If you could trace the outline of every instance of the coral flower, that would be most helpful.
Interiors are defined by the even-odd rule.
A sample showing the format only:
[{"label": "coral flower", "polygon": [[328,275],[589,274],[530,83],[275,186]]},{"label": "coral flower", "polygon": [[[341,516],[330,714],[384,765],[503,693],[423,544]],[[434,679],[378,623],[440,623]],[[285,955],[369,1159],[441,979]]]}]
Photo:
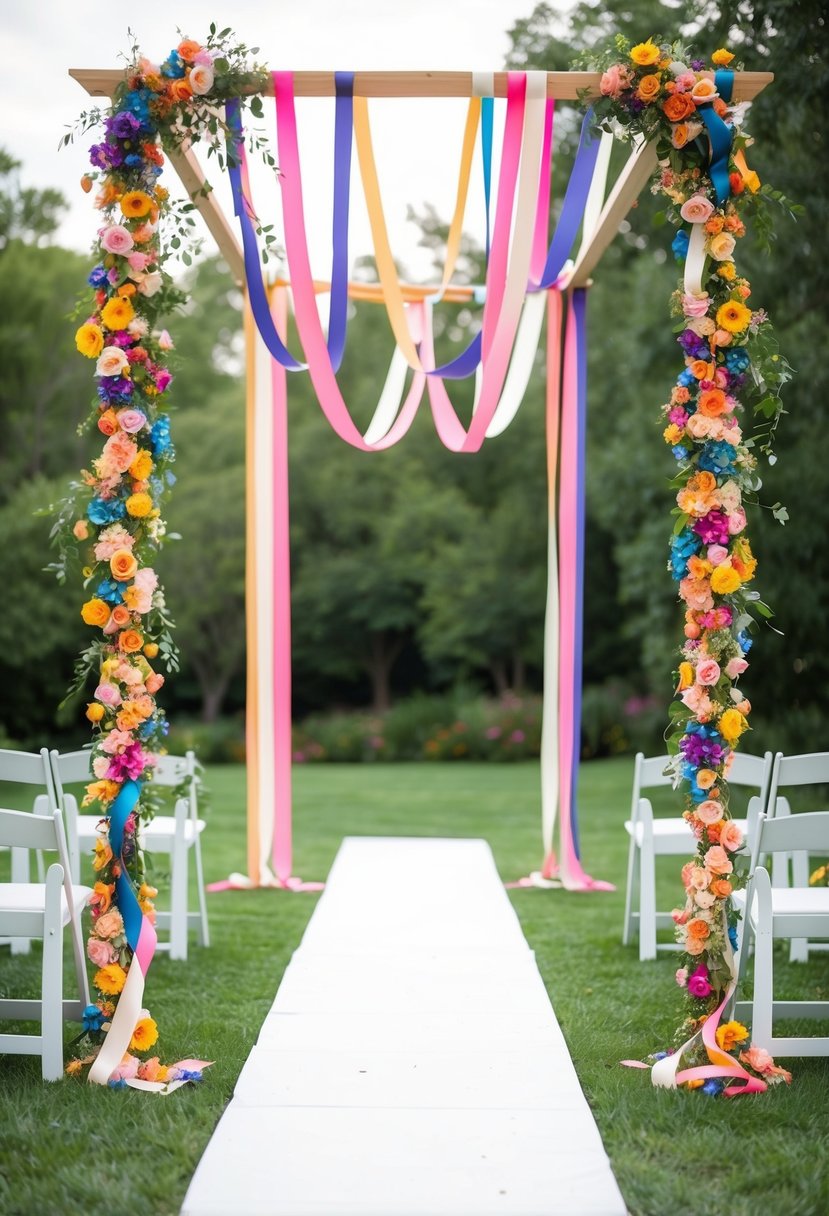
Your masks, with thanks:
[{"label": "coral flower", "polygon": [[143,638],[137,630],[126,630],[119,636],[119,647],[123,653],[135,653],[141,649],[143,645]]},{"label": "coral flower", "polygon": [[127,581],[133,578],[138,568],[137,560],[131,551],[127,549],[118,549],[110,559],[110,567],[113,578],[119,581]]}]

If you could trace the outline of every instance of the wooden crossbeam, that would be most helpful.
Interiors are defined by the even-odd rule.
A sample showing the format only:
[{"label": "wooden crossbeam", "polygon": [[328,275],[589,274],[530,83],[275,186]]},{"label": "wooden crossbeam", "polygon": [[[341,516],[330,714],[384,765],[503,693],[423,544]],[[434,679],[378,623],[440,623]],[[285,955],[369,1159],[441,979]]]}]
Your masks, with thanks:
[{"label": "wooden crossbeam", "polygon": [[[573,286],[585,285],[633,204],[650,177],[656,164],[655,150],[652,144],[643,146],[630,159],[618,179],[604,207],[592,238],[580,254],[570,280]],[[207,185],[205,174],[191,146],[185,145],[180,150],[169,154],[171,162],[214,238],[234,277],[241,286],[245,282],[242,250],[227,218]],[[362,72],[355,75],[355,94],[368,97],[469,97],[472,92],[473,74],[469,72]],[[600,74],[596,72],[549,72],[547,96],[561,100],[575,100],[598,93]],[[69,73],[91,96],[111,97],[127,73],[117,69],[70,69]],[[334,72],[296,72],[294,78],[296,96],[326,97],[335,95]],[[773,74],[762,72],[737,72],[734,78],[734,102],[751,101],[773,80]],[[494,73],[494,94],[500,97],[506,95],[507,73]]]},{"label": "wooden crossbeam", "polygon": [[[471,97],[473,90],[473,72],[424,71],[406,72],[356,72],[353,91],[357,96],[393,98],[414,97]],[[578,100],[586,90],[588,95],[598,95],[600,73],[584,71],[547,72],[547,97],[562,100]],[[127,73],[116,69],[70,69],[69,73],[90,95],[110,97]],[[335,96],[335,73],[330,71],[301,71],[294,73],[294,89],[296,96],[313,97]],[[772,74],[760,72],[742,72],[734,74],[734,101],[750,101],[772,81]],[[494,96],[505,97],[507,90],[507,72],[495,72],[494,77]],[[270,84],[265,93],[272,94],[273,90]]]}]

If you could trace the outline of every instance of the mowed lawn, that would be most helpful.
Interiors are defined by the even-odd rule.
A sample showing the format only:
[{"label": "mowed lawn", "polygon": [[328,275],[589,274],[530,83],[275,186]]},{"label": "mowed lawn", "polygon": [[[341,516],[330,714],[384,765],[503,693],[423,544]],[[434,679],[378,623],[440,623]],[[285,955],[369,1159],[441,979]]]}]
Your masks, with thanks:
[{"label": "mowed lawn", "polygon": [[[652,1090],[647,1073],[622,1068],[618,1061],[669,1046],[682,1008],[671,953],[641,965],[635,948],[620,945],[627,839],[622,825],[628,809],[632,760],[591,762],[582,769],[580,822],[583,863],[591,874],[617,883],[615,895],[517,889],[510,894],[541,970],[630,1211],[655,1216],[724,1211],[737,1216],[818,1216],[829,1211],[829,1064],[823,1059],[792,1059],[793,1086],[734,1101]],[[186,1087],[168,1098],[95,1088],[72,1080],[43,1085],[36,1057],[0,1056],[0,1213],[76,1216],[95,1210],[145,1216],[178,1212],[190,1177],[226,1102],[316,901],[313,895],[259,891],[209,896],[212,944],[208,951],[192,946],[187,965],[159,956],[150,971],[146,1001],[162,1032],[158,1051],[166,1061],[191,1056],[215,1060],[202,1085]],[[536,765],[308,765],[295,770],[295,872],[306,879],[324,879],[344,834],[483,837],[491,844],[502,878],[514,879],[540,864],[538,769]],[[209,769],[210,807],[204,841],[208,882],[245,868],[244,769],[230,766]],[[781,996],[829,996],[829,956],[817,954],[807,966],[788,966],[779,955]],[[38,958],[11,958],[7,946],[0,949],[0,990],[4,994],[36,981]],[[662,907],[670,907],[680,896],[676,861],[666,859],[660,878]],[[0,789],[0,806],[12,803],[9,794]],[[555,1175],[550,1174],[551,1202],[554,1207]]]}]

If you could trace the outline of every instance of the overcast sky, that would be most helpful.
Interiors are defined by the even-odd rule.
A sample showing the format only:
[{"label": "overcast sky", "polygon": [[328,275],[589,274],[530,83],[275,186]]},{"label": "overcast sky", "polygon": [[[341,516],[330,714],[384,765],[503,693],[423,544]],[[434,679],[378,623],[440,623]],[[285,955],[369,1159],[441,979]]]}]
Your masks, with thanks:
[{"label": "overcast sky", "polygon": [[[134,6],[98,5],[84,12],[60,0],[0,0],[4,72],[1,77],[4,146],[24,163],[23,184],[59,187],[70,202],[58,239],[71,248],[87,250],[95,230],[95,213],[77,184],[88,163],[83,143],[58,152],[58,140],[90,99],[67,74],[68,67],[116,67],[129,44],[127,25],[136,33],[142,51],[157,62],[179,41],[175,28],[196,39],[204,36],[212,19],[221,28],[230,24],[241,39],[261,48],[260,60],[277,69],[500,70],[509,46],[506,31],[516,19],[530,15],[535,0],[299,0],[266,4],[253,0],[206,4],[191,0],[146,0]],[[433,203],[446,218],[451,213],[466,104],[461,100],[377,101],[370,104],[379,170],[394,252],[415,276],[427,273],[425,255],[416,252],[416,230],[405,221],[406,204]],[[298,104],[303,172],[314,272],[328,278],[330,251],[330,169],[332,157],[333,99],[306,100]],[[255,181],[259,214],[278,220],[276,192],[261,173]],[[352,256],[370,251],[368,228],[360,205],[355,203],[351,239]],[[483,236],[479,180],[475,180],[466,230],[480,240]],[[230,198],[224,185],[214,182],[223,200]]]}]

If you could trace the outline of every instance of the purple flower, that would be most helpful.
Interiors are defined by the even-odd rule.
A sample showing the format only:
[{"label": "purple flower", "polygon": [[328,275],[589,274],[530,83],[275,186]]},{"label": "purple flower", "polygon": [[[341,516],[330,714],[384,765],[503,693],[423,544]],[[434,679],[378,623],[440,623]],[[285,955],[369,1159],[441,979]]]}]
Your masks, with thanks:
[{"label": "purple flower", "polygon": [[106,142],[91,146],[89,157],[93,167],[108,171],[121,166],[123,162],[123,153],[117,145]]},{"label": "purple flower", "polygon": [[501,727],[497,725],[492,725],[487,728],[484,733],[486,738],[492,740],[498,739],[502,733]]},{"label": "purple flower", "polygon": [[730,537],[727,516],[723,511],[716,509],[696,521],[693,526],[693,530],[697,533],[706,545],[715,544],[727,545]]},{"label": "purple flower", "polygon": [[704,339],[690,329],[686,329],[678,336],[677,340],[685,352],[693,357],[701,357],[708,353],[708,346]]},{"label": "purple flower", "polygon": [[141,125],[138,119],[133,114],[128,111],[121,111],[107,120],[107,130],[120,139],[129,139],[139,131]]},{"label": "purple flower", "polygon": [[705,60],[695,59],[691,61],[691,66],[692,70],[697,71],[701,71],[705,70]]},{"label": "purple flower", "polygon": [[515,743],[520,743],[524,742],[526,737],[524,732],[520,730],[514,730],[510,736],[510,742]]},{"label": "purple flower", "polygon": [[155,382],[157,390],[160,393],[164,392],[172,381],[172,375],[167,369],[161,369],[156,376]]}]

